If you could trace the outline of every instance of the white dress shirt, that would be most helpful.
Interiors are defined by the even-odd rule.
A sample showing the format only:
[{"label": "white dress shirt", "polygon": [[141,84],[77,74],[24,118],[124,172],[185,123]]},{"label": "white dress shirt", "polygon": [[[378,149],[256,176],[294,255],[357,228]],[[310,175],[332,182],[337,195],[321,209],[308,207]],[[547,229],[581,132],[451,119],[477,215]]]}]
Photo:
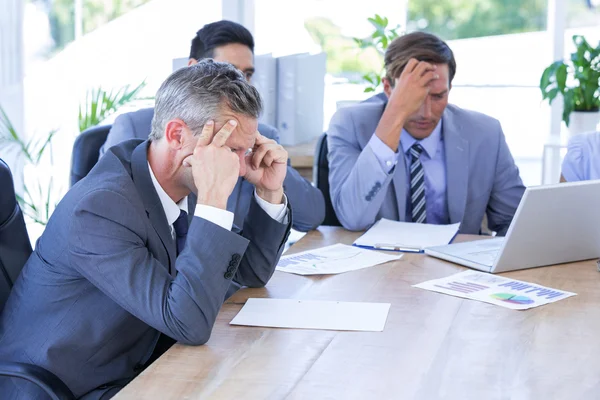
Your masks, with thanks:
[{"label": "white dress shirt", "polygon": [[[173,224],[179,216],[181,210],[188,212],[188,196],[185,197],[177,203],[173,201],[160,185],[155,176],[149,164],[148,165],[151,178],[164,210],[171,232],[173,239],[175,235]],[[197,204],[194,215],[209,221],[227,230],[231,230],[233,225],[234,215],[232,212],[214,207],[205,205]],[[279,222],[287,224],[289,222],[287,210],[288,201],[286,196],[284,195],[284,204],[273,204],[266,201],[259,197],[255,190],[254,195],[256,200],[259,205],[270,217]]]}]

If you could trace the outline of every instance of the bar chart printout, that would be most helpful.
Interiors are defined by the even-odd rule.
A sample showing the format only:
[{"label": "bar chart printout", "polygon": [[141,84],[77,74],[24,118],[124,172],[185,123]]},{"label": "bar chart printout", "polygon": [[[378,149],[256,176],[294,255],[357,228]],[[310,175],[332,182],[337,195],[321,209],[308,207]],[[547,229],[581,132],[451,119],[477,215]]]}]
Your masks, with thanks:
[{"label": "bar chart printout", "polygon": [[276,268],[278,271],[303,275],[332,274],[336,274],[356,270],[373,266],[391,261],[398,260],[403,255],[395,253],[391,255],[376,251],[363,249],[358,247],[341,244],[332,245],[289,255],[282,256]]},{"label": "bar chart printout", "polygon": [[489,303],[516,310],[523,310],[547,304],[576,295],[575,293],[550,288],[535,284],[476,271],[466,271],[444,278],[427,281],[413,286],[414,287],[455,296]]}]

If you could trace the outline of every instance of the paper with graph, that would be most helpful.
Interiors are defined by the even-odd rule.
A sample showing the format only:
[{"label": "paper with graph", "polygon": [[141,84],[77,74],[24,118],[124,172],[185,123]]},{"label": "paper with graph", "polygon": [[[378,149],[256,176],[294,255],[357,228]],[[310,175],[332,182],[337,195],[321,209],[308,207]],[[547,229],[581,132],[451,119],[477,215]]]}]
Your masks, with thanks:
[{"label": "paper with graph", "polygon": [[303,275],[332,274],[337,274],[360,269],[400,259],[401,255],[395,254],[391,255],[342,244],[336,244],[326,247],[282,256],[276,268],[279,271]]},{"label": "paper with graph", "polygon": [[466,271],[444,278],[427,281],[413,286],[418,288],[489,303],[516,310],[523,310],[536,307],[561,300],[577,294],[535,284],[476,271]]}]

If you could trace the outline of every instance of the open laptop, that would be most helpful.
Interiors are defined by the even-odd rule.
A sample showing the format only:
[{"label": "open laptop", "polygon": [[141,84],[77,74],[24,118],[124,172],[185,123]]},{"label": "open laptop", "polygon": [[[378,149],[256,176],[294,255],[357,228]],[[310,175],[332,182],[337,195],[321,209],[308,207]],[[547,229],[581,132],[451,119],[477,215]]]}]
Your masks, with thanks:
[{"label": "open laptop", "polygon": [[425,249],[426,254],[472,268],[493,273],[572,262],[600,257],[600,180],[592,181],[565,183],[527,188],[505,237],[439,246]]}]

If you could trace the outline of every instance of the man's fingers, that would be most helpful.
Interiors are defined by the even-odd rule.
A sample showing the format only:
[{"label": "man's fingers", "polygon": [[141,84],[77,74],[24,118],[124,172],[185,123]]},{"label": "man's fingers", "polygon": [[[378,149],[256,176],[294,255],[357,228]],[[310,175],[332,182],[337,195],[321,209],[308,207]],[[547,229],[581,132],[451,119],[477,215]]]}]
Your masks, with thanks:
[{"label": "man's fingers", "polygon": [[417,78],[421,77],[425,74],[430,71],[434,71],[436,70],[436,66],[427,62],[422,61],[416,66],[413,72],[414,74]]},{"label": "man's fingers", "polygon": [[206,123],[203,127],[202,131],[199,137],[199,139],[196,145],[196,148],[206,146],[210,143],[213,137],[214,131],[214,121],[210,120],[206,122]]},{"label": "man's fingers", "polygon": [[237,121],[233,120],[230,120],[216,133],[211,143],[212,144],[218,147],[224,146],[226,142],[237,125]]},{"label": "man's fingers", "polygon": [[407,73],[411,73],[419,63],[419,62],[417,59],[413,58],[411,58],[407,63],[402,74]]},{"label": "man's fingers", "polygon": [[275,140],[267,138],[258,132],[256,134],[255,148],[256,147],[259,145],[270,143],[276,144],[277,143]]},{"label": "man's fingers", "polygon": [[195,159],[193,155],[191,155],[187,157],[183,160],[183,165],[186,167],[191,167],[194,165]]},{"label": "man's fingers", "polygon": [[419,81],[422,85],[422,86],[426,86],[431,82],[439,78],[439,75],[434,71],[429,71],[422,76]]}]

